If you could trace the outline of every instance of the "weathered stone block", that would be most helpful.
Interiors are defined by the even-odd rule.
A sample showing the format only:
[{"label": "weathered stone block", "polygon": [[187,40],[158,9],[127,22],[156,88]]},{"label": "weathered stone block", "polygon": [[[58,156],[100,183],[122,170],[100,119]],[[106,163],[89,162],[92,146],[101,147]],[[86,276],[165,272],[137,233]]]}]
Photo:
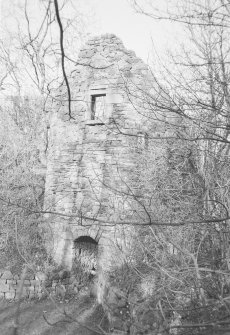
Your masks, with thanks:
[{"label": "weathered stone block", "polygon": [[8,292],[9,290],[9,285],[4,282],[6,281],[0,280],[0,292]]},{"label": "weathered stone block", "polygon": [[131,68],[131,67],[130,63],[127,62],[123,60],[121,60],[117,63],[119,70],[125,71],[123,70],[130,70]]},{"label": "weathered stone block", "polygon": [[16,284],[12,284],[14,283],[10,284],[9,285],[9,290],[11,291],[17,289],[18,285]]},{"label": "weathered stone block", "polygon": [[40,293],[44,290],[40,287],[35,287],[35,291],[36,293]]},{"label": "weathered stone block", "polygon": [[10,285],[15,284],[13,285],[17,284],[17,281],[13,279],[9,279],[11,280],[6,280],[6,283]]},{"label": "weathered stone block", "polygon": [[27,289],[23,287],[23,289],[21,290],[20,289],[18,286],[16,289],[16,294],[19,295],[21,291],[21,297],[22,295],[22,297],[26,297],[28,294],[28,290]]},{"label": "weathered stone block", "polygon": [[62,298],[63,299],[64,298],[66,293],[66,289],[64,285],[59,285],[57,286],[56,287],[56,294]]},{"label": "weathered stone block", "polygon": [[69,283],[71,284],[75,282],[76,281],[76,277],[75,276],[71,276],[70,279]]},{"label": "weathered stone block", "polygon": [[6,292],[5,295],[5,299],[10,300],[14,299],[16,294],[15,291],[9,291],[11,292]]},{"label": "weathered stone block", "polygon": [[45,281],[47,277],[45,273],[41,272],[37,272],[35,276],[35,278],[36,280]]},{"label": "weathered stone block", "polygon": [[86,58],[90,58],[95,54],[95,50],[94,49],[90,49],[88,50],[83,50],[79,53],[79,57]]},{"label": "weathered stone block", "polygon": [[91,58],[90,66],[91,64],[91,66],[96,68],[98,69],[108,67],[110,64],[107,59],[99,54],[97,54]]},{"label": "weathered stone block", "polygon": [[38,280],[30,280],[31,286],[33,286],[37,287],[41,285],[41,282]]},{"label": "weathered stone block", "polygon": [[1,277],[1,279],[13,279],[13,273],[12,275],[11,271],[8,270],[4,271],[4,272]]},{"label": "weathered stone block", "polygon": [[18,291],[17,293],[17,291],[16,289],[15,300],[27,298],[28,296],[28,292],[26,291],[22,291],[21,295]]},{"label": "weathered stone block", "polygon": [[17,284],[18,288],[22,283],[22,280],[20,279],[18,281],[17,279]]},{"label": "weathered stone block", "polygon": [[23,282],[24,287],[32,286],[31,285],[31,281],[29,280],[24,280],[24,284]]},{"label": "weathered stone block", "polygon": [[31,299],[35,298],[36,296],[35,292],[31,291],[30,290],[28,298]]},{"label": "weathered stone block", "polygon": [[25,279],[27,280],[31,280],[35,279],[35,275],[32,273],[28,273],[27,275],[26,273]]},{"label": "weathered stone block", "polygon": [[43,292],[39,292],[35,295],[40,299],[44,296],[44,293]]}]

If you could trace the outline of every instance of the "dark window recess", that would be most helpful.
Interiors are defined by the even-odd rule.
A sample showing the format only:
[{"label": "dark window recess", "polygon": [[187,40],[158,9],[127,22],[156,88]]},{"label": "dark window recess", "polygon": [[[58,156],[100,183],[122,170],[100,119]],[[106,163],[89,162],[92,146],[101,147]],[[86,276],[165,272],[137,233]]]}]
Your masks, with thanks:
[{"label": "dark window recess", "polygon": [[138,133],[137,138],[137,148],[140,149],[148,149],[148,145],[149,143],[148,134],[144,133]]},{"label": "dark window recess", "polygon": [[96,120],[103,121],[105,112],[105,94],[100,94],[96,95],[92,95],[91,98],[91,120]]}]

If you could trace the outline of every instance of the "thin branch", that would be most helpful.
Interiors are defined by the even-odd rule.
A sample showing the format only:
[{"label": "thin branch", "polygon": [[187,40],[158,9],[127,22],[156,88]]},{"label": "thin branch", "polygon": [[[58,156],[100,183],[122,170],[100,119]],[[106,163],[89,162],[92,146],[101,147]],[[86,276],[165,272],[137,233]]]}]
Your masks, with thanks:
[{"label": "thin branch", "polygon": [[67,88],[68,98],[68,110],[69,118],[72,119],[73,119],[71,109],[71,92],[69,82],[66,74],[65,67],[65,59],[64,42],[63,44],[64,36],[62,23],[60,17],[58,4],[58,0],[54,0],[55,11],[60,31],[60,40],[61,58],[61,63],[64,80]]}]

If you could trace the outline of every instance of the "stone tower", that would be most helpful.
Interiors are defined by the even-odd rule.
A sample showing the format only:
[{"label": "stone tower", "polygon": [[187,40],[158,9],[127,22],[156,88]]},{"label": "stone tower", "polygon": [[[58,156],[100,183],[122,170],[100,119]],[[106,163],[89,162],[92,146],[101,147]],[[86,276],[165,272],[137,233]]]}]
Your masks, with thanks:
[{"label": "stone tower", "polygon": [[47,228],[47,245],[55,261],[70,269],[77,256],[90,268],[100,266],[106,269],[119,264],[131,245],[134,232],[133,228],[126,223],[132,220],[132,205],[128,195],[129,187],[132,177],[130,172],[134,163],[135,158],[131,149],[133,142],[138,141],[141,146],[145,144],[146,119],[140,111],[145,107],[140,104],[138,108],[133,102],[133,97],[137,100],[141,98],[141,90],[136,88],[143,88],[149,85],[149,72],[147,66],[131,51],[126,50],[120,40],[116,36],[108,34],[90,39],[80,53],[75,68],[69,79],[71,90],[71,114],[68,105],[66,86],[61,88],[54,101],[49,120],[49,136],[44,210],[48,211],[45,217]]}]

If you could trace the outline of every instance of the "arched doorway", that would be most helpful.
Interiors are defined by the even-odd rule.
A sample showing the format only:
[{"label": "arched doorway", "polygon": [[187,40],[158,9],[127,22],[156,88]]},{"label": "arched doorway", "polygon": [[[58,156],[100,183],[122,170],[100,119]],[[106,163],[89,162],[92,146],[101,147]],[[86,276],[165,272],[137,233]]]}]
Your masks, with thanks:
[{"label": "arched doorway", "polygon": [[76,267],[80,266],[83,271],[89,274],[95,274],[95,273],[97,269],[98,249],[98,242],[89,236],[81,236],[75,240],[74,243],[74,262]]}]

